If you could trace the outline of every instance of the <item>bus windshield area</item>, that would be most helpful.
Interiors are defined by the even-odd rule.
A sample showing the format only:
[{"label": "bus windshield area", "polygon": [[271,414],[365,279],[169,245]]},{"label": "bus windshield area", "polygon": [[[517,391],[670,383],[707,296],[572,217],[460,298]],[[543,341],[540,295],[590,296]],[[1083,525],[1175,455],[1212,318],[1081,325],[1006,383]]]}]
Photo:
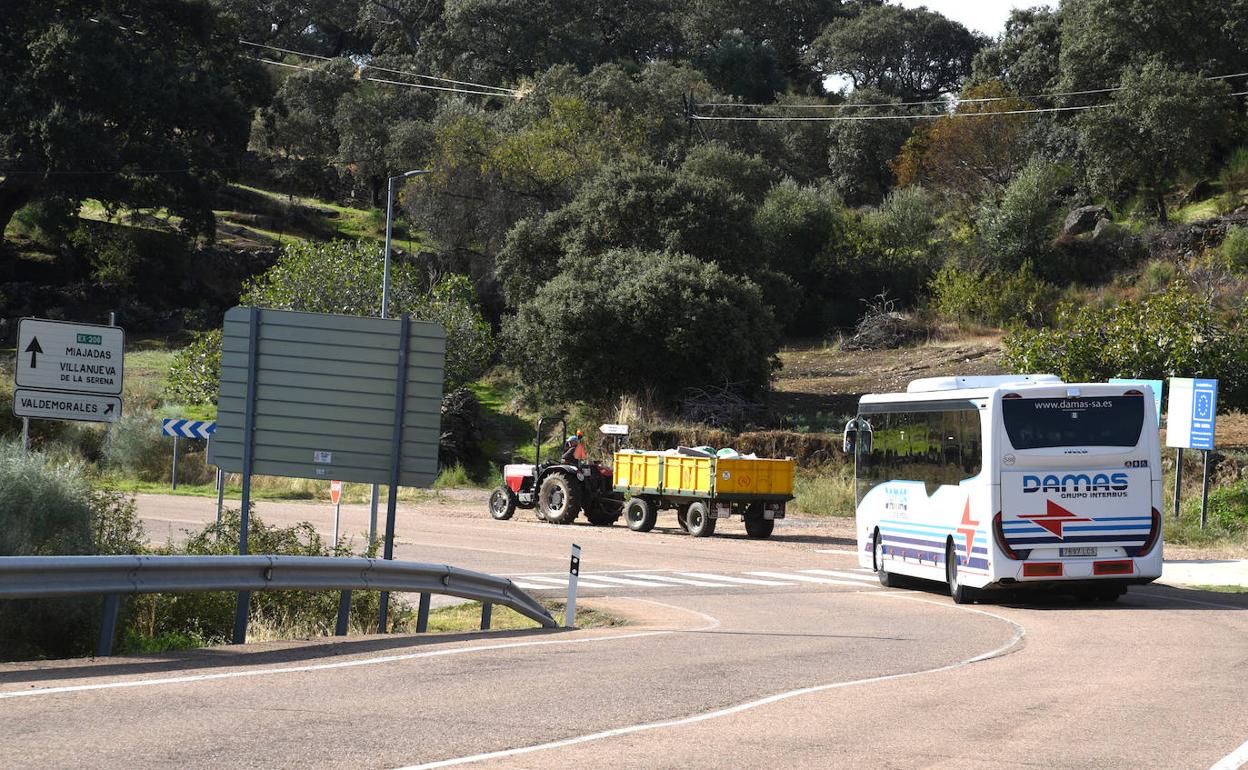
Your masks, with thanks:
[{"label": "bus windshield area", "polygon": [[1005,428],[1011,444],[1017,450],[1064,447],[1135,447],[1140,439],[1144,415],[1144,397],[1123,395],[1079,398],[1003,398],[1001,402]]}]

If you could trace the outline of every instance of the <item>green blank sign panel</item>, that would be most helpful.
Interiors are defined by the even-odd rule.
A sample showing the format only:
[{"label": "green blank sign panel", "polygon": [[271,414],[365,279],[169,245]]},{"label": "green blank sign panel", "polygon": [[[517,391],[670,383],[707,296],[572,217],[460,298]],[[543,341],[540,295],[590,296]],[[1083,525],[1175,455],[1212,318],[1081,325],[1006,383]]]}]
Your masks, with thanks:
[{"label": "green blank sign panel", "polygon": [[[254,474],[388,484],[391,468],[401,320],[269,310],[259,310],[252,467]],[[408,344],[399,484],[414,487],[430,486],[436,477],[446,333],[439,324],[412,320]],[[216,463],[227,472],[243,472],[244,415],[247,390],[250,308],[234,307],[225,316],[217,430],[213,440]]]}]

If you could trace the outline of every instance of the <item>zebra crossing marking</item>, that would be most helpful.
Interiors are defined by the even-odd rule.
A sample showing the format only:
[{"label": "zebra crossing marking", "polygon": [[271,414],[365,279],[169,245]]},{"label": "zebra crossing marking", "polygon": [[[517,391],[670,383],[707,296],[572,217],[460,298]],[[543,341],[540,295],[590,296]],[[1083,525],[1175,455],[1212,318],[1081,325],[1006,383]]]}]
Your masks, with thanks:
[{"label": "zebra crossing marking", "polygon": [[778,573],[772,572],[758,571],[756,572],[748,572],[746,574],[772,578],[780,578],[805,582],[835,585],[849,585],[858,586],[859,582],[842,580],[799,574]]},{"label": "zebra crossing marking", "polygon": [[[782,586],[793,585],[793,583],[732,576],[719,575],[707,573],[695,572],[683,572],[678,574],[709,580],[726,581],[724,582],[732,584]],[[724,587],[732,587],[730,584]]]},{"label": "zebra crossing marking", "polygon": [[800,570],[804,573],[819,575],[836,578],[840,578],[868,582],[876,582],[877,578],[873,574],[869,575],[857,574],[841,571],[817,569],[809,569],[805,570]]},{"label": "zebra crossing marking", "polygon": [[[778,587],[813,583],[827,585],[849,586],[859,588],[879,588],[873,571],[854,568],[850,570],[803,569],[792,572],[754,571],[736,574],[721,574],[701,572],[617,571],[607,574],[594,573],[581,575],[578,580],[581,587],[597,589],[628,588],[675,588],[685,586],[705,588],[737,588],[757,586]],[[514,585],[527,590],[543,590],[566,589],[568,581],[567,576],[550,574],[526,574],[512,577]]]}]

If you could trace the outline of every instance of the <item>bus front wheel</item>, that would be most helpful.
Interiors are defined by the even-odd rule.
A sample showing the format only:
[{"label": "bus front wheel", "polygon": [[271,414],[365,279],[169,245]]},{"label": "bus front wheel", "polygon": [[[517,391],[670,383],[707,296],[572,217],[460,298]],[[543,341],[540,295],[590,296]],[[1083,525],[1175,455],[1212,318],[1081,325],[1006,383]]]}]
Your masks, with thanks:
[{"label": "bus front wheel", "polygon": [[960,582],[956,549],[951,539],[947,544],[946,555],[946,575],[950,596],[956,604],[963,604],[972,603],[975,599],[975,590],[964,585]]},{"label": "bus front wheel", "polygon": [[902,577],[887,571],[883,566],[883,548],[881,535],[878,529],[873,533],[872,544],[872,565],[877,574],[880,584],[885,587],[894,588],[902,587]]}]

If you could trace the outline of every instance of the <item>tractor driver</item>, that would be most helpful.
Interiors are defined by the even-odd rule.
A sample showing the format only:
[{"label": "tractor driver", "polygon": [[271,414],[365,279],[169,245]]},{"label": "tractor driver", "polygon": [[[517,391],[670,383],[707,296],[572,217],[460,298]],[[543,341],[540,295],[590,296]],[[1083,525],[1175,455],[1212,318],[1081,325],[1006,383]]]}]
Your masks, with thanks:
[{"label": "tractor driver", "polygon": [[575,435],[570,435],[565,442],[564,447],[564,451],[561,458],[562,464],[574,464],[578,463],[586,458],[586,452],[583,445],[583,432],[578,430]]}]

